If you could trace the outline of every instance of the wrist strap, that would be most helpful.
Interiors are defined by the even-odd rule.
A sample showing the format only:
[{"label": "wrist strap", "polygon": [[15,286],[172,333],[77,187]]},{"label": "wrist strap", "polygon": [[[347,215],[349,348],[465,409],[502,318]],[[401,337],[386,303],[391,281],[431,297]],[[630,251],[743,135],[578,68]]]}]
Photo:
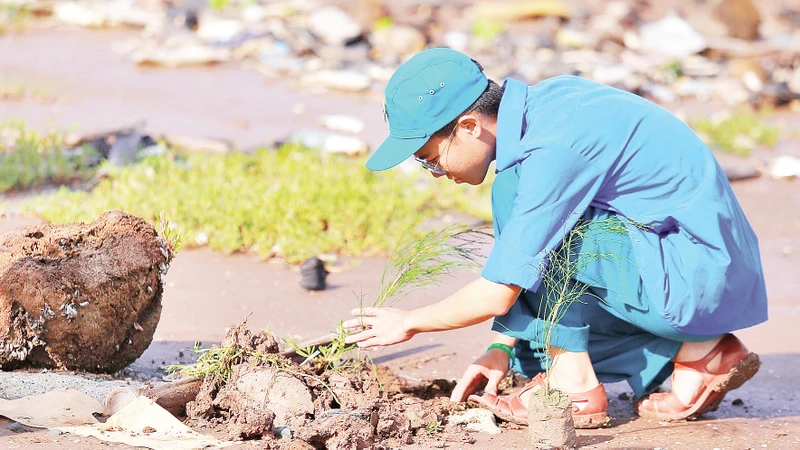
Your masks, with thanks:
[{"label": "wrist strap", "polygon": [[513,365],[515,360],[515,356],[512,348],[505,344],[499,343],[493,343],[488,347],[487,351],[494,349],[498,349],[503,351],[508,354],[509,358],[509,366]]}]

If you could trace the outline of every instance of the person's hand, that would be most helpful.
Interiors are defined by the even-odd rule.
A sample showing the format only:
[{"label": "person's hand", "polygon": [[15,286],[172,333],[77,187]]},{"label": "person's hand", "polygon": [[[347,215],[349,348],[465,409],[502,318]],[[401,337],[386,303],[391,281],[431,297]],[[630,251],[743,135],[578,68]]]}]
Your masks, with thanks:
[{"label": "person's hand", "polygon": [[369,307],[361,309],[352,309],[351,314],[359,317],[344,322],[343,326],[350,330],[360,330],[360,332],[347,336],[345,340],[347,344],[356,343],[359,347],[366,348],[391,345],[409,340],[415,334],[405,328],[405,318],[409,311],[391,308],[375,308]]},{"label": "person's hand", "polygon": [[500,381],[505,377],[509,369],[510,359],[507,353],[498,349],[489,350],[468,367],[452,392],[450,400],[456,402],[461,402],[465,401],[467,397],[479,389],[483,387],[485,392],[496,395]]}]

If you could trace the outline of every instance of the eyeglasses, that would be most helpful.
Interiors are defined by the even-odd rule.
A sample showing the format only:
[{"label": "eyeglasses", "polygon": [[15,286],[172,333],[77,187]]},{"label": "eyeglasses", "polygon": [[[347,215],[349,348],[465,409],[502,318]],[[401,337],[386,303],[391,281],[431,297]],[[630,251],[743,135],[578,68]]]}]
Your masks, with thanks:
[{"label": "eyeglasses", "polygon": [[414,159],[421,164],[424,169],[428,170],[434,174],[441,176],[446,175],[446,172],[438,166],[438,162],[434,165],[430,163],[425,159],[421,158],[415,156]]},{"label": "eyeglasses", "polygon": [[[423,168],[431,172],[436,175],[443,176],[447,175],[445,171],[438,166],[438,160],[435,166],[431,164],[425,159],[414,156],[415,160],[421,164]],[[445,154],[449,151],[457,126],[451,130],[448,140],[447,146],[444,152]],[[472,111],[470,110],[464,113],[466,114]]]}]

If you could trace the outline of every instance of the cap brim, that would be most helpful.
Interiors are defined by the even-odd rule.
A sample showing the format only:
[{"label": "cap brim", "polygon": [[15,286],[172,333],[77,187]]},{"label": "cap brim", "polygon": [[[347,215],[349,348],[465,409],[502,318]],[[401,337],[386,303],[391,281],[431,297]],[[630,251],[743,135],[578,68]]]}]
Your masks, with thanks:
[{"label": "cap brim", "polygon": [[404,139],[388,136],[367,161],[366,166],[369,170],[376,171],[380,171],[389,169],[401,163],[423,147],[430,137]]}]

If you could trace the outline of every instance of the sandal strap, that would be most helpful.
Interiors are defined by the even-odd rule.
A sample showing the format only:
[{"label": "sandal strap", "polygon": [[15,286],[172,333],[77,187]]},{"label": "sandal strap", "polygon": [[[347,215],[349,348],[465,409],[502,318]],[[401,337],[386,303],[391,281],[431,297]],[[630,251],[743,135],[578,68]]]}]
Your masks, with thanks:
[{"label": "sandal strap", "polygon": [[[680,362],[676,361],[674,364],[674,370],[692,370],[703,375],[704,380],[720,374],[726,373],[738,364],[748,353],[747,349],[738,338],[731,334],[726,334],[707,355],[699,360],[693,361]],[[718,369],[713,372],[709,372],[708,365],[719,355],[721,355]]]},{"label": "sandal strap", "polygon": [[[603,384],[601,383],[594,388],[586,392],[573,394],[569,394],[572,405],[573,414],[580,415],[589,415],[607,412],[608,400]],[[497,401],[504,403],[503,408],[505,412],[521,419],[527,419],[528,415],[528,408],[521,402],[520,398],[522,394],[536,387],[546,388],[546,380],[544,372],[540,372],[520,390],[512,394],[505,396],[500,396]]]}]

